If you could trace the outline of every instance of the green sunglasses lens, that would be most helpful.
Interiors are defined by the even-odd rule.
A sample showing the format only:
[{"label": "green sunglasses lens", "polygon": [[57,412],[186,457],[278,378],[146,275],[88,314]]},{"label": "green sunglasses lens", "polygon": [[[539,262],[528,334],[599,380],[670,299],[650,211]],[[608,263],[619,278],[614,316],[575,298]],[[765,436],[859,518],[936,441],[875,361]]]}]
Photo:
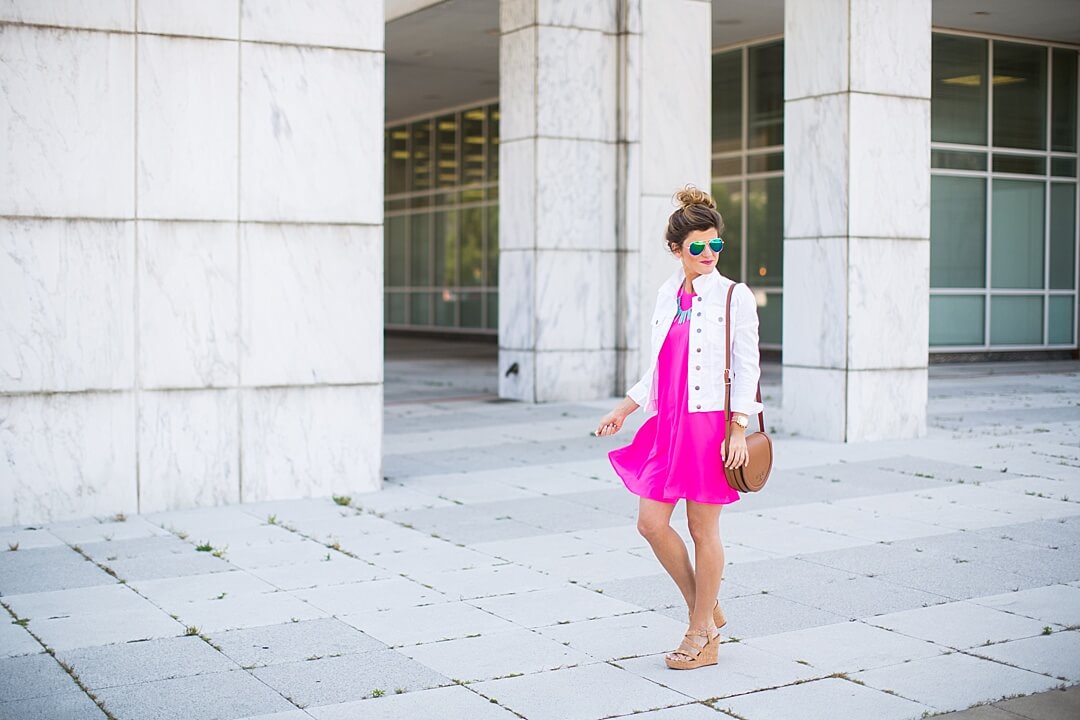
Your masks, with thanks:
[{"label": "green sunglasses lens", "polygon": [[[698,256],[703,252],[706,246],[706,241],[692,241],[688,246],[688,250],[692,256]],[[715,238],[708,241],[708,244],[714,253],[718,253],[722,251],[724,244],[723,240],[720,238]]]}]

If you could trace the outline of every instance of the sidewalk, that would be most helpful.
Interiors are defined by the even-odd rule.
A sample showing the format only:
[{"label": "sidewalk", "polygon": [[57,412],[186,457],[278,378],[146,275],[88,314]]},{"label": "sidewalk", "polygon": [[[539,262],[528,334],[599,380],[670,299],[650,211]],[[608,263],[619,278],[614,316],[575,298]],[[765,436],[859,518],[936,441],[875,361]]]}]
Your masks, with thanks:
[{"label": "sidewalk", "polygon": [[[776,470],[765,491],[726,508],[721,520],[728,561],[721,598],[728,619],[718,667],[688,672],[668,671],[661,660],[685,630],[685,607],[635,527],[636,502],[609,469],[604,452],[629,439],[641,417],[617,439],[588,435],[610,402],[527,406],[481,399],[413,403],[421,394],[402,387],[386,410],[385,490],[372,495],[258,504],[0,530],[0,601],[13,620],[0,626],[0,719],[83,718],[336,720],[349,718],[590,720],[635,714],[635,720],[841,720],[922,718],[1017,696],[1039,695],[960,713],[963,720],[1074,719],[1080,712],[1080,690],[1057,690],[1080,681],[1080,362],[1018,366],[956,366],[931,368],[931,433],[923,440],[845,446],[780,436]],[[778,407],[777,373],[770,373],[765,402]],[[421,364],[400,375],[425,378]],[[681,505],[673,522],[686,535]]]}]

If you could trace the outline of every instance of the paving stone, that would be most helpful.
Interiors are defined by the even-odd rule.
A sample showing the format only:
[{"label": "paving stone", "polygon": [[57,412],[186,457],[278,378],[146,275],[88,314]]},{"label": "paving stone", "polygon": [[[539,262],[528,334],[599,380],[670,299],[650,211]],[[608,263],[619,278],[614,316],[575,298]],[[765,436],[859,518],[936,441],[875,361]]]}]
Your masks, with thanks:
[{"label": "paving stone", "polygon": [[440,592],[425,587],[419,583],[405,578],[392,578],[390,579],[298,590],[292,594],[328,614],[341,616],[361,612],[444,602],[448,599]]},{"label": "paving stone", "polygon": [[468,637],[440,642],[401,647],[400,652],[448,677],[469,681],[493,679],[515,673],[529,673],[594,662],[590,656],[523,628],[512,629],[488,633],[475,637]]},{"label": "paving stone", "polygon": [[1080,588],[1066,585],[1053,585],[990,596],[973,598],[970,602],[1041,621],[1067,627],[1080,626]]},{"label": "paving stone", "polygon": [[1043,626],[1041,622],[972,603],[961,601],[879,616],[866,620],[870,624],[957,649],[975,648],[988,642],[993,643],[1035,636],[1042,632]]},{"label": "paving stone", "polygon": [[117,580],[67,546],[11,551],[0,551],[0,595],[13,595],[101,585],[115,584]]},{"label": "paving stone", "polygon": [[638,612],[641,608],[584,588],[570,586],[547,590],[542,590],[475,599],[468,602],[473,605],[522,626],[532,628],[564,622],[571,622]]},{"label": "paving stone", "polygon": [[561,580],[517,565],[504,563],[499,565],[458,570],[414,570],[409,573],[410,578],[434,588],[450,598],[463,600],[562,587],[566,584]]},{"label": "paving stone", "polygon": [[[1032,720],[1004,710],[994,705],[980,705],[961,711],[931,715],[936,720]],[[1045,720],[1068,720],[1067,716],[1062,718],[1052,717]]]},{"label": "paving stone", "polygon": [[921,570],[910,570],[880,575],[882,581],[955,600],[960,600],[1041,586],[1040,582],[981,562],[955,563],[950,567],[949,561],[929,565]]},{"label": "paving stone", "polygon": [[[602,590],[605,597],[621,600],[635,606],[652,610],[676,606],[685,609],[684,599],[671,577],[664,573],[620,579],[609,579],[591,585],[594,589]],[[721,598],[731,597],[730,590],[733,585],[724,580],[721,587]]]},{"label": "paving stone", "polygon": [[0,658],[16,657],[38,653],[42,651],[42,647],[25,628],[9,618],[9,623],[0,619]]},{"label": "paving stone", "polygon": [[325,618],[307,621],[264,626],[212,633],[210,637],[223,653],[244,668],[286,663],[316,658],[385,649],[384,643],[336,619]]},{"label": "paving stone", "polygon": [[412,691],[450,684],[450,680],[427,667],[411,660],[393,650],[377,650],[364,653],[345,655],[339,657],[266,666],[251,671],[259,680],[280,693],[301,708],[342,703],[371,696],[373,690],[378,689],[390,694],[400,688],[406,691]]},{"label": "paving stone", "polygon": [[340,620],[389,645],[396,646],[435,642],[485,633],[512,629],[516,627],[513,623],[464,602],[446,602],[428,605],[367,612],[341,616]]},{"label": "paving stone", "polygon": [[811,563],[868,576],[877,576],[914,570],[924,567],[927,561],[926,552],[921,552],[914,546],[903,544],[889,544],[877,543],[842,550],[807,553],[798,553],[798,559]]},{"label": "paving stone", "polygon": [[1026,719],[1035,720],[1061,720],[1080,716],[1080,687],[1074,686],[1063,690],[1055,690],[1028,697],[1014,699],[998,703],[998,707],[1003,710],[1015,713]]},{"label": "paving stone", "polygon": [[143,720],[150,717],[156,720],[229,720],[296,709],[278,693],[242,669],[219,673],[213,673],[102,689],[96,693],[107,709],[119,720]]},{"label": "paving stone", "polygon": [[411,574],[429,568],[435,567],[448,571],[491,566],[504,562],[489,555],[444,542],[430,548],[410,550],[394,553],[386,553],[373,557],[372,560],[377,566],[400,573]]},{"label": "paving stone", "polygon": [[30,619],[29,628],[45,645],[57,651],[111,644],[178,636],[184,632],[183,625],[149,602],[145,602],[143,606],[136,608],[126,608],[58,617],[51,619]]},{"label": "paving stone", "polygon": [[727,716],[719,713],[709,705],[701,702],[693,703],[622,717],[630,717],[634,720],[727,720]]},{"label": "paving stone", "polygon": [[538,558],[527,564],[532,568],[567,581],[595,586],[609,579],[636,577],[655,574],[659,565],[658,561],[653,557],[646,558],[629,553],[616,550],[568,557],[546,559]]},{"label": "paving stone", "polygon": [[876,689],[894,691],[900,696],[929,706],[939,711],[960,710],[979,703],[996,701],[1009,696],[1039,692],[1055,687],[1061,681],[1042,675],[985,660],[961,653],[954,653],[935,657],[915,660],[903,664],[856,673],[850,677]]},{"label": "paving stone", "polygon": [[153,606],[149,601],[124,584],[115,583],[110,585],[103,585],[9,596],[4,598],[4,602],[14,610],[19,617],[39,620],[76,615],[83,615],[122,610],[140,611]]},{"label": "paving stone", "polygon": [[303,563],[313,563],[322,561],[331,550],[322,544],[307,540],[296,542],[231,547],[225,548],[225,558],[234,566],[248,570]]},{"label": "paving stone", "polygon": [[0,552],[10,551],[13,545],[17,550],[26,550],[62,546],[66,544],[48,530],[39,527],[19,526],[7,526],[0,529]]},{"label": "paving stone", "polygon": [[[742,639],[837,623],[849,619],[835,613],[801,604],[776,595],[759,593],[740,597],[726,598],[723,605],[728,624],[723,629],[724,634]],[[668,611],[660,610],[676,619],[685,618],[685,605]]]},{"label": "paving stone", "polygon": [[180,604],[171,609],[185,626],[193,626],[204,632],[211,632],[270,625],[328,617],[330,614],[286,592],[276,592],[242,596],[238,595],[211,600]]},{"label": "paving stone", "polygon": [[5,702],[66,693],[79,689],[74,681],[52,656],[45,652],[27,656],[0,659],[0,702]]},{"label": "paving stone", "polygon": [[798,708],[799,720],[863,720],[870,717],[876,720],[911,720],[930,710],[927,706],[838,678],[826,678],[810,682],[724,699],[714,703],[717,708],[754,720],[790,720],[794,708]]},{"label": "paving stone", "polygon": [[528,565],[538,560],[569,557],[609,551],[614,548],[582,539],[581,534],[594,531],[573,531],[561,533],[541,534],[533,536],[472,544],[472,549],[499,559]]},{"label": "paving stone", "polygon": [[452,505],[448,508],[427,508],[386,513],[386,517],[397,522],[405,523],[424,533],[434,533],[451,542],[469,545],[498,540],[547,534],[551,532],[504,515],[494,515],[486,510],[488,504],[463,506]]},{"label": "paving stone", "polygon": [[802,661],[827,674],[843,672],[847,673],[897,664],[913,659],[935,656],[947,652],[945,647],[859,622],[845,622],[753,638],[743,641],[747,645],[796,662]]},{"label": "paving stone", "polygon": [[538,633],[589,655],[596,660],[614,660],[666,652],[678,646],[686,629],[686,623],[656,612],[646,611],[627,615],[546,626],[537,629]]},{"label": "paving stone", "polygon": [[868,544],[864,539],[808,527],[804,527],[749,513],[734,513],[724,518],[725,537],[740,544],[783,556],[855,547]]},{"label": "paving stone", "polygon": [[707,700],[741,694],[820,677],[826,674],[813,668],[786,660],[741,643],[726,642],[720,645],[717,665],[698,669],[693,672],[673,671],[666,666],[663,653],[619,661],[617,665],[627,670],[696,700]]},{"label": "paving stone", "polygon": [[199,552],[189,545],[186,553],[176,553],[139,555],[130,559],[106,560],[102,562],[115,572],[117,576],[129,582],[144,580],[207,574],[215,572],[225,572],[238,569],[224,560],[213,556],[210,552]]},{"label": "paving stone", "polygon": [[51,524],[48,531],[67,544],[82,546],[107,541],[117,541],[164,536],[168,535],[167,531],[141,517],[131,517],[121,521],[110,518],[101,520],[91,519]]},{"label": "paving stone", "polygon": [[263,580],[273,586],[285,590],[293,590],[323,587],[389,578],[393,573],[365,562],[339,553],[331,553],[331,561],[310,562],[252,569],[249,574]]},{"label": "paving stone", "polygon": [[412,720],[445,720],[449,718],[467,718],[471,720],[515,720],[516,715],[463,686],[452,685],[443,687],[397,694],[390,691],[383,697],[310,708],[311,715],[318,720],[354,720],[359,717],[368,720],[398,720],[403,717]]},{"label": "paving stone", "polygon": [[162,607],[171,611],[188,603],[217,599],[224,593],[226,597],[274,592],[278,588],[241,569],[222,572],[151,580],[140,580],[129,583],[132,588]]},{"label": "paving stone", "polygon": [[8,702],[0,702],[0,720],[104,720],[107,716],[83,691],[78,691]]},{"label": "paving stone", "polygon": [[471,689],[532,720],[590,720],[685,704],[688,699],[685,695],[656,685],[632,673],[605,663],[598,663],[548,672],[538,673],[472,684]]},{"label": "paving stone", "polygon": [[1039,636],[997,644],[986,647],[974,648],[968,652],[982,657],[1054,677],[1070,683],[1080,682],[1080,631],[1063,631]]},{"label": "paving stone", "polygon": [[213,507],[154,513],[141,516],[146,520],[173,533],[182,533],[188,535],[188,539],[194,542],[198,542],[211,536],[215,530],[226,528],[257,527],[265,523],[265,518],[258,518],[239,506],[219,506]]},{"label": "paving stone", "polygon": [[59,658],[73,668],[87,688],[96,689],[142,683],[207,673],[216,673],[236,669],[237,665],[198,637],[186,636],[163,639],[125,643],[57,652]]},{"label": "paving stone", "polygon": [[296,710],[249,716],[240,720],[311,720],[312,715],[303,710],[296,709]]},{"label": "paving stone", "polygon": [[762,511],[763,515],[777,520],[824,531],[833,531],[869,542],[885,542],[938,535],[944,532],[941,527],[910,519],[893,517],[877,512],[841,507],[828,503],[821,502],[766,509]]}]

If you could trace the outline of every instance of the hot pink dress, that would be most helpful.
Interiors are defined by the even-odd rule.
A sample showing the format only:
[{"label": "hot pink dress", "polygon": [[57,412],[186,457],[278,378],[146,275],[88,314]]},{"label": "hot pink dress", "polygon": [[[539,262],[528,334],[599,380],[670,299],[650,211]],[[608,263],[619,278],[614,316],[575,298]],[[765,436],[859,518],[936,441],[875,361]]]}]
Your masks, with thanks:
[{"label": "hot pink dress", "polygon": [[[675,317],[659,353],[656,374],[657,414],[648,419],[637,432],[630,445],[610,452],[609,458],[616,472],[630,491],[641,497],[667,503],[675,503],[681,499],[714,504],[728,504],[739,500],[739,493],[730,487],[724,479],[721,450],[725,435],[724,412],[688,412],[688,376],[689,321],[680,323]],[[678,298],[680,310],[691,307],[693,297],[680,287]]]}]

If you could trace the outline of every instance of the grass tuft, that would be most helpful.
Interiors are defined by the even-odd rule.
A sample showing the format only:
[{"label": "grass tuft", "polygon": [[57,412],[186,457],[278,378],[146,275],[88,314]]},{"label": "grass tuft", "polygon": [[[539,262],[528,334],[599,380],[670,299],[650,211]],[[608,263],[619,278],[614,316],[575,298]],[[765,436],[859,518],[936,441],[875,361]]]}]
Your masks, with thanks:
[{"label": "grass tuft", "polygon": [[196,551],[203,552],[212,552],[214,549],[212,545],[208,542],[204,542],[199,544],[195,547]]},{"label": "grass tuft", "polygon": [[351,503],[351,497],[349,496],[334,495],[332,498],[335,503],[340,506],[349,506]]}]

